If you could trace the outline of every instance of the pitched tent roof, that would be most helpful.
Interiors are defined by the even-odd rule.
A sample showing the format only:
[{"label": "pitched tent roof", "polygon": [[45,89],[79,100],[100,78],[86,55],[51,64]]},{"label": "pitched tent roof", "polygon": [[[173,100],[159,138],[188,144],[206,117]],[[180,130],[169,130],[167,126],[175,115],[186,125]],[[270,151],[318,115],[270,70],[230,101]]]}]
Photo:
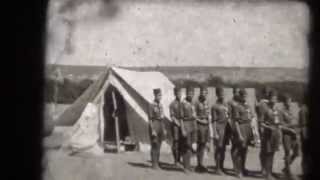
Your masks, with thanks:
[{"label": "pitched tent roof", "polygon": [[[102,112],[104,103],[109,103],[104,101],[104,96],[108,87],[114,87],[120,94],[123,97],[126,109],[126,114],[129,131],[129,135],[140,142],[149,142],[148,125],[148,117],[147,113],[149,104],[153,102],[153,88],[160,88],[163,94],[162,103],[164,107],[164,113],[167,120],[169,121],[169,104],[174,97],[173,90],[174,86],[166,76],[159,72],[137,72],[119,68],[111,67],[101,74],[97,81],[92,84],[71,106],[63,112],[61,116],[56,120],[56,125],[65,126],[73,126],[71,132],[69,139],[72,139],[77,148],[80,148],[79,142],[96,142],[94,141],[84,141],[83,138],[88,137],[98,137],[96,136],[89,136],[93,134],[77,136],[80,138],[76,144],[72,134],[77,134],[75,129],[79,129],[79,127],[87,127],[94,124],[100,126],[96,130],[99,135],[98,139],[103,140],[104,134],[104,116]],[[93,116],[92,123],[89,123],[86,119],[90,118],[87,112],[91,112],[88,108],[94,109],[94,107],[98,108],[99,116]],[[83,144],[83,146],[87,146],[88,145]]]}]

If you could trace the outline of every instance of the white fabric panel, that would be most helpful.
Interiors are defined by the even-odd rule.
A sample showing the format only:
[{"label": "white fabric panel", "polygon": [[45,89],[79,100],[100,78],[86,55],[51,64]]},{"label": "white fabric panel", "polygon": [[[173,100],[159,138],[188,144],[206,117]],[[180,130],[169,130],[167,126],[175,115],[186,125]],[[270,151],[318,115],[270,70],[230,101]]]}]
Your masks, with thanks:
[{"label": "white fabric panel", "polygon": [[147,102],[152,103],[154,99],[153,90],[153,89],[158,88],[160,88],[162,92],[162,102],[164,109],[164,113],[166,117],[170,120],[169,106],[171,102],[172,102],[174,98],[174,94],[173,91],[174,85],[166,76],[159,72],[150,71],[148,72],[139,72],[112,67],[113,71],[119,76],[131,87],[147,101]]},{"label": "white fabric panel", "polygon": [[89,102],[81,115],[81,116],[77,122],[72,128],[70,131],[67,131],[66,136],[66,140],[68,140],[63,143],[63,148],[70,150],[74,153],[89,149],[96,146],[99,138],[99,134],[98,127],[99,122],[98,107],[94,104]]},{"label": "white fabric panel", "polygon": [[128,103],[141,117],[141,118],[147,122],[148,120],[148,116],[145,112],[140,106],[134,99],[121,84],[114,76],[110,76],[109,79],[111,83],[120,93]]}]

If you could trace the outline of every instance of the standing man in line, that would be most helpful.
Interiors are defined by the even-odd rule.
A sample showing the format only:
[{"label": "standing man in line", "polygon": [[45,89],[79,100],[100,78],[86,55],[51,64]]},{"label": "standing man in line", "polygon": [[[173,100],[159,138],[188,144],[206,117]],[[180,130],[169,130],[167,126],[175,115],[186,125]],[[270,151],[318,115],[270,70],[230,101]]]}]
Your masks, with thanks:
[{"label": "standing man in line", "polygon": [[246,168],[245,170],[245,166],[247,154],[249,144],[253,136],[251,126],[251,122],[254,117],[253,112],[248,103],[247,102],[247,93],[245,89],[241,88],[239,92],[239,101],[235,107],[234,111],[233,112],[233,118],[235,126],[235,130],[236,132],[233,145],[235,149],[234,150],[235,168],[237,176],[237,177],[242,178],[243,176],[248,174]]},{"label": "standing man in line", "polygon": [[197,148],[197,143],[196,145],[197,140],[197,136],[196,117],[195,108],[193,102],[192,102],[194,94],[194,91],[193,87],[187,87],[186,90],[186,97],[182,104],[182,115],[181,128],[182,134],[181,143],[182,143],[181,147],[183,159],[183,164],[185,173],[189,173],[192,172],[191,164],[191,160],[192,152],[195,152]]},{"label": "standing man in line", "polygon": [[181,111],[182,105],[182,100],[181,88],[179,87],[175,87],[174,90],[175,99],[173,101],[170,105],[169,107],[171,120],[172,120],[171,125],[172,136],[173,138],[172,151],[174,159],[174,164],[175,166],[179,166],[181,154],[181,146],[180,148],[181,140],[181,126],[180,126],[182,119],[182,109]]},{"label": "standing man in line", "polygon": [[[240,89],[238,86],[234,86],[233,89],[233,96],[231,100],[230,99],[228,103],[229,109],[230,117],[228,120],[228,126],[226,134],[226,138],[227,136],[230,142],[231,139],[232,148],[231,146],[231,156],[233,164],[234,169],[236,169],[236,160],[237,154],[236,149],[236,142],[237,132],[235,127],[235,123],[236,121],[234,116],[236,113],[235,114],[236,107],[239,102],[239,93]],[[223,169],[223,165],[222,163],[222,167]]]},{"label": "standing man in line", "polygon": [[283,120],[282,112],[280,110],[276,105],[277,101],[277,95],[275,91],[270,91],[268,97],[268,104],[267,108],[263,113],[263,115],[260,124],[260,128],[262,128],[261,149],[261,155],[265,157],[263,162],[263,166],[265,169],[265,178],[268,180],[273,180],[272,172],[274,156],[275,154],[279,149],[281,135],[280,124]]},{"label": "standing man in line", "polygon": [[[259,123],[262,122],[263,116],[266,113],[264,113],[266,110],[267,109],[269,100],[268,99],[268,95],[270,92],[270,88],[265,86],[262,90],[262,96],[258,103],[256,105],[256,109],[258,124],[259,135],[261,142],[263,137],[262,135],[263,133],[263,128],[261,127]],[[264,176],[265,174],[265,167],[263,166],[265,163],[265,158],[264,153],[263,155],[261,150],[259,154],[261,168],[261,172]]]},{"label": "standing man in line", "polygon": [[307,154],[305,150],[306,148],[306,144],[308,140],[308,129],[309,113],[307,105],[307,99],[306,93],[305,95],[302,102],[300,106],[299,117],[298,124],[299,122],[300,134],[300,141],[302,153],[302,158],[301,163],[303,176],[306,176],[308,172],[308,168],[307,163],[309,162],[310,158],[309,154]]},{"label": "standing man in line", "polygon": [[160,168],[159,165],[160,151],[162,142],[165,137],[166,137],[167,133],[165,128],[164,127],[164,116],[163,107],[161,103],[162,94],[160,89],[155,89],[153,90],[154,96],[154,102],[150,105],[149,110],[148,117],[149,115],[149,127],[151,146],[151,154],[152,168],[156,170]]},{"label": "standing man in line", "polygon": [[292,173],[290,169],[290,166],[294,161],[299,154],[298,133],[295,128],[297,125],[293,123],[294,119],[294,113],[292,107],[292,100],[290,96],[285,94],[284,99],[284,104],[283,115],[282,132],[283,136],[282,137],[283,145],[285,156],[284,155],[285,166],[283,170],[283,171],[288,178],[293,179]]},{"label": "standing man in line", "polygon": [[197,126],[197,137],[198,135],[197,142],[197,158],[198,164],[196,168],[197,172],[207,172],[207,168],[204,166],[203,161],[206,145],[208,142],[210,134],[209,133],[209,126],[211,123],[211,117],[209,104],[207,99],[208,91],[207,87],[203,84],[200,88],[200,94],[198,98],[198,100],[195,105],[196,116]]},{"label": "standing man in line", "polygon": [[216,90],[217,102],[212,107],[211,114],[212,112],[213,132],[215,151],[214,155],[216,163],[217,170],[216,173],[220,175],[224,175],[223,162],[224,164],[226,146],[229,139],[227,132],[228,125],[230,116],[229,105],[225,102],[224,97],[224,89],[220,87],[217,87]]}]

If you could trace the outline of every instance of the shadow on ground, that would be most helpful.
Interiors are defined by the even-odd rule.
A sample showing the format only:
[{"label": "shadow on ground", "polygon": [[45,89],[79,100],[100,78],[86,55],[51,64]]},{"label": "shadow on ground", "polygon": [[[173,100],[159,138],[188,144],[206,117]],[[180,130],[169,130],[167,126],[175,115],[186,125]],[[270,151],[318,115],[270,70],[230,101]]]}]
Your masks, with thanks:
[{"label": "shadow on ground", "polygon": [[[171,164],[163,162],[159,162],[159,165],[161,169],[168,171],[174,171],[183,172],[183,169],[175,166],[174,164]],[[135,167],[144,168],[150,168],[151,170],[151,164],[150,166],[151,162],[149,160],[148,163],[138,162],[128,162],[128,164]]]}]

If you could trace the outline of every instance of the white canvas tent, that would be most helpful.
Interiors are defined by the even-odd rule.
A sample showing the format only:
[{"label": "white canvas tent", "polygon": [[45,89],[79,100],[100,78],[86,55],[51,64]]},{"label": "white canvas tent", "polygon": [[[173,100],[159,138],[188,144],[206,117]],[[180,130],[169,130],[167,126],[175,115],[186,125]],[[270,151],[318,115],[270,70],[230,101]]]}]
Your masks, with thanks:
[{"label": "white canvas tent", "polygon": [[139,142],[149,144],[148,119],[147,113],[149,104],[153,101],[153,88],[161,88],[163,95],[162,101],[164,108],[164,113],[167,120],[169,121],[169,105],[173,98],[174,100],[173,90],[174,86],[166,76],[159,72],[137,72],[113,67],[108,69],[101,75],[97,81],[93,84],[78,98],[74,104],[70,107],[57,119],[56,124],[62,126],[73,126],[71,130],[66,134],[66,140],[64,143],[64,147],[69,146],[76,150],[85,149],[89,147],[97,147],[96,145],[104,142],[106,124],[105,113],[105,105],[112,103],[110,102],[105,102],[106,98],[110,89],[117,92],[122,98],[124,102],[125,114],[125,119],[127,124],[130,137]]}]

